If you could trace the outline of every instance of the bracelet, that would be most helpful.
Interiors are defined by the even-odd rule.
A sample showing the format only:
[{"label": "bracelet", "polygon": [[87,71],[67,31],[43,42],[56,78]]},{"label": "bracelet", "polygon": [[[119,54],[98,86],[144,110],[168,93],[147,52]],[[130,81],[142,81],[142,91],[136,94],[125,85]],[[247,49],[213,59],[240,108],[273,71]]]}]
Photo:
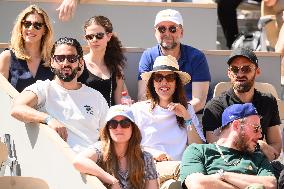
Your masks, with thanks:
[{"label": "bracelet", "polygon": [[119,183],[119,180],[117,179],[110,184],[108,184],[108,187],[110,187],[117,183]]},{"label": "bracelet", "polygon": [[53,119],[55,119],[50,115],[48,115],[44,120],[44,122],[43,123],[47,125],[48,125],[49,122]]},{"label": "bracelet", "polygon": [[115,180],[112,184],[113,185],[120,182],[118,181],[120,180]]},{"label": "bracelet", "polygon": [[190,120],[185,120],[185,125],[188,126],[193,124],[193,123],[192,119],[188,119]]}]

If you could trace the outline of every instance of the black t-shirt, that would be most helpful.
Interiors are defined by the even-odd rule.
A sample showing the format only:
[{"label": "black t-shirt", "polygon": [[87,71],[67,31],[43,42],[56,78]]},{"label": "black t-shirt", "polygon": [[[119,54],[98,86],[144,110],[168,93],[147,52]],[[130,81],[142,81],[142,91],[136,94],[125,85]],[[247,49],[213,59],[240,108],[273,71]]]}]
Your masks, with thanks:
[{"label": "black t-shirt", "polygon": [[[244,104],[235,94],[232,88],[230,90],[223,92],[220,96],[216,97],[209,101],[205,107],[203,115],[202,121],[204,132],[209,131],[213,131],[218,128],[222,126],[222,114],[225,108],[231,105],[236,104]],[[281,124],[281,120],[280,120],[278,108],[277,101],[273,95],[269,94],[260,92],[255,89],[253,99],[251,103],[254,105],[257,110],[259,115],[262,117],[261,122],[263,137],[267,134],[267,128],[270,127]]]},{"label": "black t-shirt", "polygon": [[78,77],[78,81],[98,91],[103,95],[107,102],[109,106],[111,106],[115,105],[114,98],[114,91],[115,91],[117,87],[116,79],[116,75],[114,72],[109,79],[103,79],[91,73],[86,67],[86,64],[83,72],[79,78]]}]

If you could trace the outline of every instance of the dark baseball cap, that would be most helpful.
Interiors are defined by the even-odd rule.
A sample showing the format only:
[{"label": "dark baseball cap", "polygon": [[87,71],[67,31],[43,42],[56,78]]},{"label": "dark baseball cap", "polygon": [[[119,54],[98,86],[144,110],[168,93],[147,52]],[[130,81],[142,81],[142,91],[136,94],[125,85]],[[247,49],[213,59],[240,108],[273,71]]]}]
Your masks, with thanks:
[{"label": "dark baseball cap", "polygon": [[222,124],[221,128],[225,127],[227,125],[235,120],[247,117],[253,115],[258,115],[258,113],[256,109],[252,103],[247,103],[243,104],[235,104],[230,106],[225,109],[222,115]]},{"label": "dark baseball cap", "polygon": [[258,67],[258,59],[254,52],[250,49],[246,48],[236,48],[238,49],[234,49],[231,54],[227,62],[228,65],[230,65],[234,58],[239,57],[241,56],[246,58],[250,60],[253,64],[255,64],[256,67]]}]

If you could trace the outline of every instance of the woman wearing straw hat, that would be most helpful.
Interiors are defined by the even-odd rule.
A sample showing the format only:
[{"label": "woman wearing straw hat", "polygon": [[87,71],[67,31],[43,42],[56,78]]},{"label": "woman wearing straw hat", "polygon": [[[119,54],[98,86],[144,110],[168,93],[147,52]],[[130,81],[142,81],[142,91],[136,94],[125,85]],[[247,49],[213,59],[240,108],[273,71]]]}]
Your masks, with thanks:
[{"label": "woman wearing straw hat", "polygon": [[98,177],[108,188],[115,189],[127,189],[131,188],[140,189],[159,189],[158,176],[152,155],[149,153],[141,150],[141,134],[138,127],[134,122],[134,118],[129,106],[123,105],[115,105],[110,108],[106,117],[107,124],[102,128],[100,137],[101,139],[101,146],[88,149],[88,150],[77,155],[74,161],[74,165],[76,169],[83,173],[94,175]]},{"label": "woman wearing straw hat", "polygon": [[179,67],[176,60],[173,56],[170,55],[166,56],[161,56],[157,57],[154,63],[152,72],[144,72],[141,76],[143,80],[147,81],[146,93],[147,101],[138,102],[132,105],[132,109],[134,116],[135,122],[139,127],[142,134],[142,144],[148,152],[149,151],[154,156],[155,161],[162,161],[173,160],[180,161],[182,157],[183,152],[188,144],[195,143],[202,143],[205,139],[202,132],[202,129],[196,116],[192,106],[189,104],[185,94],[183,86],[189,82],[191,78],[189,74],[185,72],[179,71]]}]

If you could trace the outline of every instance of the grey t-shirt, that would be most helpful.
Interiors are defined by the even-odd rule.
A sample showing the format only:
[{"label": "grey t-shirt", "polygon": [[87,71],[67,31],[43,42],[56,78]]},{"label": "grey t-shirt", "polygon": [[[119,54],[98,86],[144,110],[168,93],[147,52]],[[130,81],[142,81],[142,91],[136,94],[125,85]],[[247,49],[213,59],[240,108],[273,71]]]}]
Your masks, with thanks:
[{"label": "grey t-shirt", "polygon": [[[144,179],[147,180],[151,180],[156,179],[158,178],[158,174],[156,168],[153,157],[152,156],[149,152],[143,151],[144,162],[145,166],[144,169],[145,175]],[[121,188],[124,189],[134,188],[128,180],[128,169],[127,171],[123,171],[119,170],[118,173],[118,177],[120,178],[117,178],[119,181]],[[98,155],[98,161],[97,159],[98,166],[102,161],[102,154],[101,149],[100,147],[96,145],[97,146],[93,146],[92,149],[96,150],[96,151]]]}]

